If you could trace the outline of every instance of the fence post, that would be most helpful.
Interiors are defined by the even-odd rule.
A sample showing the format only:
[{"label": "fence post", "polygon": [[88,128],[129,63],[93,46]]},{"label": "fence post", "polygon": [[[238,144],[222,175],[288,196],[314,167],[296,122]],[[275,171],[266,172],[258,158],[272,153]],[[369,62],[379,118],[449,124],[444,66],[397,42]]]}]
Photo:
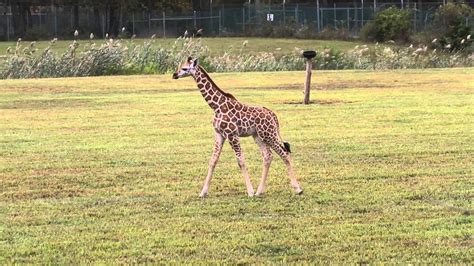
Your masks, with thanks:
[{"label": "fence post", "polygon": [[251,18],[251,8],[249,4],[248,6],[248,10],[247,11],[248,17],[247,22],[248,20],[250,24]]},{"label": "fence post", "polygon": [[6,17],[5,15],[6,19],[7,29],[7,41],[10,41],[10,21],[9,16],[7,11]]},{"label": "fence post", "polygon": [[58,31],[57,26],[57,9],[55,5],[53,5],[54,15],[54,37],[58,37],[57,34]]},{"label": "fence post", "polygon": [[416,15],[417,11],[416,6],[416,1],[414,4],[414,32],[418,31],[417,30],[417,24],[416,26],[417,22],[417,13]]},{"label": "fence post", "polygon": [[244,34],[245,31],[245,7],[242,7],[242,28]]},{"label": "fence post", "polygon": [[354,26],[357,31],[357,26],[358,22],[357,24],[358,16],[358,11],[357,2],[354,2],[354,6],[355,5],[353,9],[354,10],[353,17],[353,28]]},{"label": "fence post", "polygon": [[151,13],[152,12],[148,11],[148,36],[151,36]]},{"label": "fence post", "polygon": [[222,5],[221,12],[221,21],[220,19],[221,26],[224,26],[225,24],[225,9],[224,5]]},{"label": "fence post", "polygon": [[135,33],[135,11],[133,11],[132,16],[132,35],[136,34]]},{"label": "fence post", "polygon": [[321,30],[320,23],[320,11],[319,0],[317,0],[317,26],[318,34]]},{"label": "fence post", "polygon": [[221,8],[219,11],[219,30],[218,28],[219,32],[220,33],[218,33],[220,37],[221,33]]},{"label": "fence post", "polygon": [[89,16],[89,10],[90,9],[86,8],[86,15],[87,27],[91,28],[90,27],[90,24],[91,20]]},{"label": "fence post", "polygon": [[120,5],[119,16],[119,23],[120,27],[124,27],[123,20],[123,7],[124,6]]},{"label": "fence post", "polygon": [[364,0],[361,0],[361,20],[360,27],[362,28],[364,24]]},{"label": "fence post", "polygon": [[102,14],[102,36],[104,39],[106,34],[105,31],[105,14]]},{"label": "fence post", "polygon": [[349,8],[346,8],[347,18],[347,30],[350,31],[350,23],[349,19],[350,17],[349,12]]},{"label": "fence post", "polygon": [[42,15],[41,11],[41,9],[38,16],[39,16],[39,28],[41,31],[42,27],[42,22],[41,13]]},{"label": "fence post", "polygon": [[162,26],[163,28],[163,38],[166,38],[166,22],[165,11],[162,12],[163,20]]},{"label": "fence post", "polygon": [[210,18],[211,27],[211,31],[209,32],[213,33],[215,32],[214,29],[214,23],[213,10],[212,1],[210,1],[210,14],[211,20]]},{"label": "fence post", "polygon": [[336,3],[334,3],[334,7],[333,11],[334,17],[334,29],[336,30],[337,29],[336,20],[337,22],[336,11]]},{"label": "fence post", "polygon": [[196,12],[194,9],[193,14],[193,21],[194,29],[198,28],[197,27],[196,16]]},{"label": "fence post", "polygon": [[319,10],[321,10],[320,19],[321,17],[321,28],[324,28],[325,24],[324,26],[324,10],[326,9],[323,8]]},{"label": "fence post", "polygon": [[296,4],[295,11],[295,19],[298,24],[299,22],[299,6],[300,5]]}]

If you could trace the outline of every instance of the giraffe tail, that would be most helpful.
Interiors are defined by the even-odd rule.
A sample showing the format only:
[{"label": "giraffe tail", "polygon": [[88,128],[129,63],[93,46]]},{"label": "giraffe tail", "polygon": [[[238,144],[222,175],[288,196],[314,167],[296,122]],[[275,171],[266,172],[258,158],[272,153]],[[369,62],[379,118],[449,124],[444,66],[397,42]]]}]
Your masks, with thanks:
[{"label": "giraffe tail", "polygon": [[286,152],[291,153],[290,144],[287,142],[283,142],[283,148]]}]

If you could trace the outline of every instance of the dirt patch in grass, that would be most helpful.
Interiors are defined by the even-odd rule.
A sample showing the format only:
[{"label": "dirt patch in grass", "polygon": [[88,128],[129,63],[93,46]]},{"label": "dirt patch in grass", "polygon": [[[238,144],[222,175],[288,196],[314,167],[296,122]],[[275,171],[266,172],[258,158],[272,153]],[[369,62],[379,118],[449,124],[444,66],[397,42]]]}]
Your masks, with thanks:
[{"label": "dirt patch in grass", "polygon": [[[36,86],[27,86],[11,85],[4,89],[5,92],[27,93],[49,93],[56,94],[65,93],[70,93],[73,91],[77,92],[78,91],[80,87],[76,86],[56,86],[52,85],[44,84],[41,83]],[[42,81],[41,79],[38,80]]]},{"label": "dirt patch in grass", "polygon": [[[356,82],[358,81],[352,82],[326,82],[322,83],[317,81],[312,81],[312,90],[339,90],[357,88],[384,88],[397,87],[392,84],[385,84],[374,82]],[[290,84],[281,86],[267,87],[239,87],[235,89],[247,89],[270,90],[295,90],[299,89],[304,90],[304,81],[302,80],[301,84]]]},{"label": "dirt patch in grass", "polygon": [[[312,90],[322,91],[331,90],[359,89],[379,89],[402,88],[408,88],[419,87],[422,85],[431,84],[432,80],[422,81],[418,81],[414,80],[410,81],[402,80],[404,81],[394,80],[385,81],[381,82],[380,80],[356,80],[334,81],[335,80],[318,81],[317,79],[313,79],[311,84]],[[304,90],[304,80],[302,79],[300,84],[288,84],[280,86],[266,87],[265,86],[259,87],[240,87],[235,89],[247,89],[270,90],[295,90],[299,89]],[[452,81],[440,81],[437,83],[452,83]]]},{"label": "dirt patch in grass", "polygon": [[[354,101],[348,101],[336,99],[326,99],[324,100],[311,100],[309,104],[329,105],[336,104],[345,104],[354,103]],[[294,105],[301,105],[304,103],[301,101],[296,101],[292,100],[294,101],[289,101],[277,102],[280,103]]]},{"label": "dirt patch in grass", "polygon": [[92,101],[88,100],[80,99],[82,100],[74,99],[51,99],[49,100],[29,100],[15,101],[7,103],[0,104],[0,109],[44,109],[57,108],[61,108],[68,107],[66,108],[89,106]]}]

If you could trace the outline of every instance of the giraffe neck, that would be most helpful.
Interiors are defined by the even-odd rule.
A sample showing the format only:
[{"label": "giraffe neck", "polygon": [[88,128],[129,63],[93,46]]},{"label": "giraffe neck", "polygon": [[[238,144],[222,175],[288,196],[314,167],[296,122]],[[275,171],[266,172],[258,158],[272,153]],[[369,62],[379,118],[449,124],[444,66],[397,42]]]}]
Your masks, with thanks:
[{"label": "giraffe neck", "polygon": [[205,100],[211,108],[216,112],[218,112],[219,108],[225,103],[231,100],[236,100],[234,96],[221,90],[212,80],[207,72],[206,72],[200,65],[193,76],[202,95]]}]

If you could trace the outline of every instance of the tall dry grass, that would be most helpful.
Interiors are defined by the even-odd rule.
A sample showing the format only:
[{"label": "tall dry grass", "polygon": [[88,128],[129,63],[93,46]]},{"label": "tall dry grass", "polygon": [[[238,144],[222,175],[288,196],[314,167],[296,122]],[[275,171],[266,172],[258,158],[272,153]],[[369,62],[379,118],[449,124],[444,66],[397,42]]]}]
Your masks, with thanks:
[{"label": "tall dry grass", "polygon": [[[69,77],[132,74],[160,74],[173,72],[181,61],[189,56],[199,57],[203,65],[211,72],[285,71],[302,70],[306,67],[304,60],[301,56],[301,50],[297,48],[289,55],[277,56],[269,51],[256,54],[247,53],[246,49],[247,41],[243,43],[239,51],[216,56],[211,54],[208,47],[203,45],[200,38],[177,38],[171,47],[163,47],[156,45],[153,37],[139,44],[132,39],[126,40],[94,40],[92,34],[90,41],[73,41],[66,51],[59,53],[54,51],[56,39],[52,40],[47,48],[41,51],[37,49],[34,43],[25,44],[19,39],[16,46],[8,49],[6,58],[0,69],[0,78],[5,79],[24,78]],[[342,52],[329,48],[318,51],[314,63],[314,68],[330,70],[347,69],[363,69],[382,70],[391,69],[457,67],[469,67],[474,66],[474,55],[460,52],[430,50],[426,46],[414,47],[401,47],[382,45],[377,45],[370,47],[363,45],[346,52]]]}]

